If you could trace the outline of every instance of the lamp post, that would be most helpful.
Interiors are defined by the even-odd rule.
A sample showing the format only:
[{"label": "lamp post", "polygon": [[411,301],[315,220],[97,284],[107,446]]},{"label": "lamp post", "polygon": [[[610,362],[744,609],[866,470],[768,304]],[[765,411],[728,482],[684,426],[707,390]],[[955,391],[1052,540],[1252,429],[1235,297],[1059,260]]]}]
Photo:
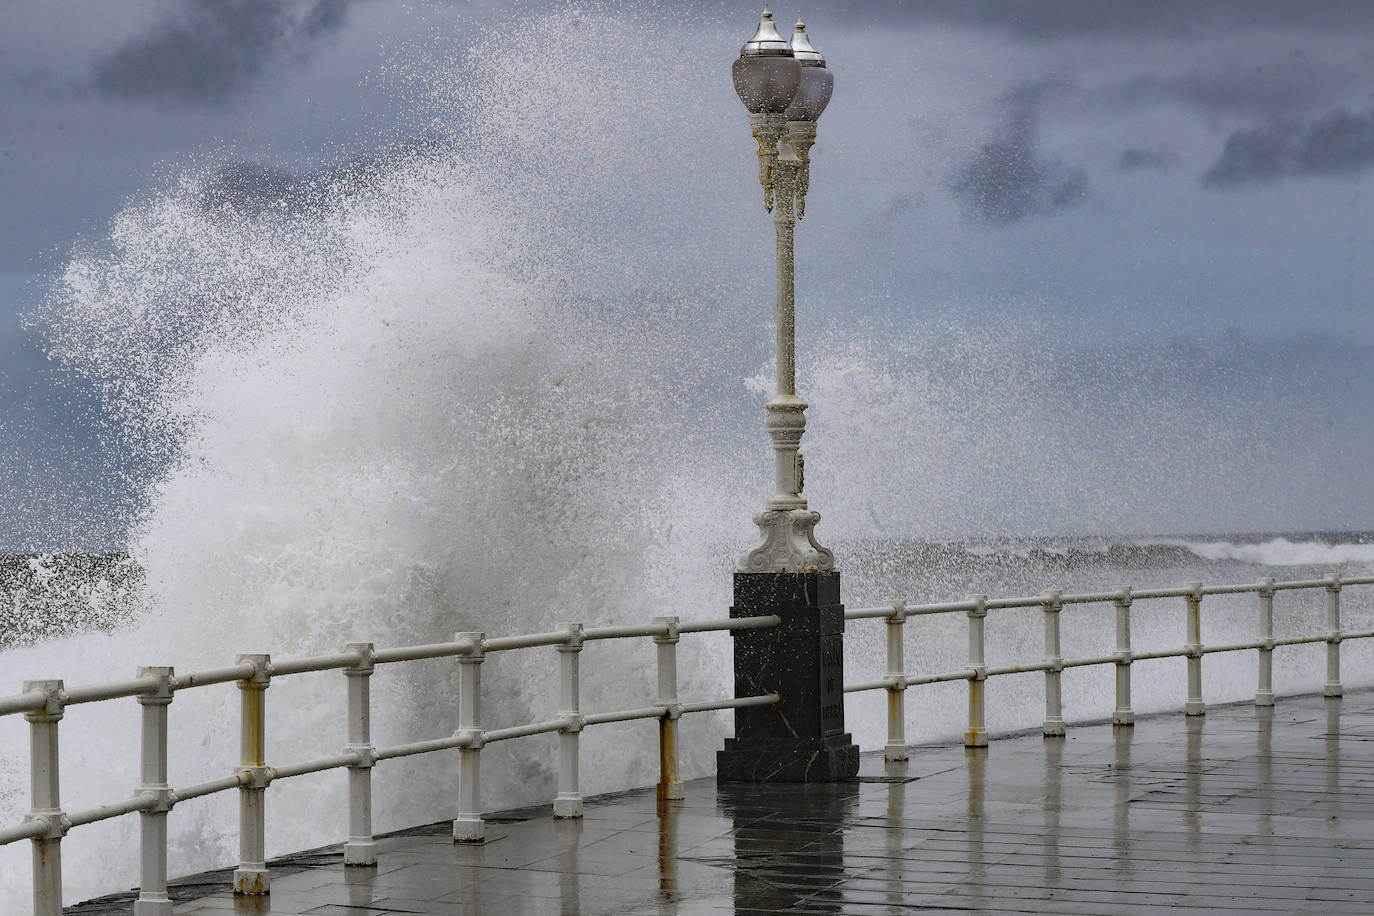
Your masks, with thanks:
[{"label": "lamp post", "polygon": [[804,463],[798,447],[805,429],[805,403],[797,396],[795,382],[795,327],[794,238],[796,221],[804,215],[805,196],[809,186],[809,154],[816,137],[816,122],[831,97],[833,78],[822,57],[812,46],[800,20],[790,43],[780,37],[766,8],[756,34],[744,47],[732,68],[735,87],[750,114],[751,129],[758,144],[759,171],[766,209],[773,213],[776,241],[777,294],[776,311],[776,392],[766,405],[768,430],[775,450],[774,491],[763,512],[755,516],[762,540],[740,560],[740,572],[826,571],[834,568],[833,554],[815,541],[814,528],[820,517],[800,494],[804,485]]},{"label": "lamp post", "polygon": [[757,151],[765,209],[772,212],[776,238],[776,392],[766,405],[766,425],[774,449],[774,493],[755,517],[761,541],[743,556],[734,577],[733,617],[776,615],[783,621],[776,629],[735,631],[734,660],[737,697],[777,692],[781,698],[777,706],[736,709],[735,736],[718,755],[718,779],[725,781],[831,781],[854,776],[858,750],[844,731],[842,654],[843,610],[833,553],[816,542],[814,530],[820,518],[803,497],[804,463],[798,447],[805,429],[805,403],[795,391],[794,225],[803,216],[809,183],[810,151],[816,139],[816,122],[830,100],[834,79],[799,19],[790,43],[780,35],[766,7],[755,35],[743,47],[731,70],[736,91],[747,109]]}]

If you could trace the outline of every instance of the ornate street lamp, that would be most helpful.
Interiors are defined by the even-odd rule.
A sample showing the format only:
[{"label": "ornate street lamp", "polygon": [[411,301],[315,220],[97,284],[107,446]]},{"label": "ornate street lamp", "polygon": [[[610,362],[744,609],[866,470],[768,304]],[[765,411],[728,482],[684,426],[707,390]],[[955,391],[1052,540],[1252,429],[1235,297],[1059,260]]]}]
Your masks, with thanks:
[{"label": "ornate street lamp", "polygon": [[830,100],[834,80],[820,53],[812,46],[800,19],[790,44],[778,34],[770,12],[765,8],[756,35],[745,44],[732,69],[735,89],[750,113],[750,122],[758,147],[759,171],[766,210],[773,212],[777,248],[776,359],[776,395],[766,404],[767,424],[775,454],[775,492],[755,519],[763,539],[740,560],[740,572],[828,571],[834,568],[833,554],[815,541],[814,528],[820,517],[800,494],[804,486],[804,462],[798,447],[805,428],[805,404],[795,391],[795,333],[794,234],[796,220],[804,215],[805,196],[809,186],[809,154],[816,137],[816,122]]},{"label": "ornate street lamp", "polygon": [[755,35],[743,47],[731,70],[735,87],[748,112],[757,150],[765,209],[772,212],[776,237],[777,297],[776,308],[777,388],[765,407],[775,458],[773,495],[755,518],[762,540],[742,558],[734,578],[732,617],[778,616],[782,623],[774,629],[736,631],[734,642],[736,694],[742,697],[776,692],[778,704],[735,709],[735,735],[717,756],[720,781],[831,781],[851,778],[858,770],[858,749],[844,730],[842,646],[844,623],[839,580],[832,552],[818,544],[813,531],[820,518],[803,497],[804,463],[798,447],[805,429],[805,403],[796,394],[795,380],[794,229],[803,214],[809,182],[809,155],[816,138],[816,123],[832,96],[833,77],[799,19],[790,43],[779,34],[766,7]]}]

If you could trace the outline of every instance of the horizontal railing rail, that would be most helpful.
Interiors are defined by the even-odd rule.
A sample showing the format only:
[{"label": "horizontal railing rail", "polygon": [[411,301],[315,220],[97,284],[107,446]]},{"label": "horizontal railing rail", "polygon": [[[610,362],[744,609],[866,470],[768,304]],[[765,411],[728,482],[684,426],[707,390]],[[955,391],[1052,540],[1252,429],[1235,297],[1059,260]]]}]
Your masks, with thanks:
[{"label": "horizontal railing rail", "polygon": [[[882,619],[887,622],[887,667],[883,678],[846,684],[845,693],[887,690],[888,732],[884,758],[891,761],[908,759],[905,731],[905,691],[911,687],[951,681],[968,681],[968,726],[963,739],[968,747],[987,746],[984,683],[990,677],[1043,671],[1046,714],[1042,730],[1047,737],[1065,735],[1060,676],[1065,669],[1101,665],[1115,665],[1116,691],[1112,723],[1123,726],[1134,724],[1134,713],[1131,707],[1131,664],[1137,661],[1181,657],[1187,660],[1187,689],[1184,710],[1187,715],[1205,714],[1202,692],[1202,660],[1206,655],[1251,650],[1258,651],[1258,686],[1255,705],[1268,706],[1274,704],[1272,654],[1279,647],[1318,643],[1327,644],[1325,696],[1342,695],[1340,675],[1340,645],[1345,640],[1374,638],[1374,631],[1341,629],[1340,598],[1343,587],[1374,585],[1374,577],[1345,577],[1333,575],[1323,579],[1279,581],[1267,577],[1256,583],[1206,586],[1194,582],[1180,588],[1135,589],[1124,586],[1111,591],[1067,595],[1055,588],[1036,596],[993,598],[977,594],[960,601],[914,605],[895,601],[884,606],[846,610],[845,620]],[[964,613],[968,624],[968,666],[945,673],[910,675],[905,671],[904,624],[910,617]],[[985,663],[985,619],[990,611],[1038,607],[1043,611],[1044,653],[1040,661],[992,667]],[[1114,653],[1082,658],[1063,658],[1058,615],[1065,605],[1109,603],[1115,607],[1116,649]],[[1258,596],[1258,636],[1254,641],[1206,646],[1201,637],[1201,605],[1206,596],[1254,594]],[[1135,601],[1185,599],[1185,645],[1175,649],[1132,651],[1130,609]],[[1279,591],[1319,590],[1327,592],[1326,629],[1321,633],[1278,638],[1273,635],[1273,601]]]},{"label": "horizontal railing rail", "polygon": [[[558,790],[553,815],[572,819],[583,815],[578,767],[580,733],[587,727],[641,719],[659,720],[660,798],[682,798],[678,764],[678,720],[685,714],[778,703],[778,694],[684,703],[679,700],[676,650],[681,634],[777,627],[781,618],[772,616],[682,622],[676,617],[657,617],[647,625],[588,628],[569,622],[548,633],[491,637],[479,632],[463,632],[447,643],[377,649],[372,643],[353,643],[340,653],[277,661],[266,655],[242,655],[233,666],[179,675],[170,667],[145,667],[131,680],[68,688],[62,680],[28,681],[18,695],[0,697],[0,716],[22,714],[30,724],[31,811],[21,823],[0,829],[0,846],[28,839],[33,843],[34,916],[60,916],[62,905],[61,839],[73,828],[135,813],[141,815],[140,884],[135,916],[170,916],[173,907],[167,892],[168,813],[179,803],[235,789],[240,792],[240,860],[233,879],[236,894],[263,894],[270,890],[265,851],[266,790],[276,781],[340,769],[348,772],[348,837],[344,847],[345,865],[371,865],[377,861],[371,819],[372,769],[380,761],[450,750],[458,751],[458,813],[453,823],[455,841],[480,842],[486,833],[480,805],[480,751],[487,744],[554,732],[559,736]],[[66,812],[60,802],[58,726],[67,706],[132,698],[142,706],[141,778],[132,796],[84,811]],[[372,744],[370,679],[377,666],[440,658],[455,658],[459,671],[457,730],[451,735],[381,748]],[[277,766],[267,765],[265,694],[275,678],[324,671],[342,671],[347,682],[346,745],[335,755]],[[233,682],[240,690],[240,763],[228,776],[180,788],[168,784],[168,709],[178,692]],[[487,728],[481,716],[481,664],[489,654],[539,647],[555,647],[559,657],[559,702],[554,718],[496,729]],[[651,638],[657,647],[657,695],[653,704],[584,715],[579,694],[579,656],[586,641]]]}]

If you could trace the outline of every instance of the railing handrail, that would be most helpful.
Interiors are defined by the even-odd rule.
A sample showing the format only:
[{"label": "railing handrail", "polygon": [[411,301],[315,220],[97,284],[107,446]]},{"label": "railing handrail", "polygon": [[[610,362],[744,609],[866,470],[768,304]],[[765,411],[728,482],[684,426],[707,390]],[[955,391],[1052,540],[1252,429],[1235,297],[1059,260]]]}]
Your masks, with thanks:
[{"label": "railing handrail", "polygon": [[[166,817],[177,803],[233,789],[241,791],[241,865],[235,873],[236,890],[263,894],[268,884],[263,833],[265,792],[274,781],[337,769],[349,771],[349,838],[345,846],[346,865],[375,863],[371,826],[371,769],[380,761],[453,749],[459,753],[459,815],[453,820],[455,841],[479,841],[485,836],[478,791],[478,757],[485,744],[543,734],[559,735],[558,795],[554,802],[555,817],[581,816],[577,741],[585,728],[618,722],[657,718],[660,731],[660,795],[681,798],[677,766],[677,720],[684,714],[778,703],[777,693],[683,704],[677,696],[676,644],[684,633],[727,632],[781,625],[778,615],[682,622],[677,617],[657,617],[649,624],[589,627],[566,622],[553,631],[490,637],[478,632],[460,633],[450,642],[376,649],[371,643],[353,643],[340,652],[275,661],[266,655],[242,655],[234,665],[175,675],[171,668],[143,668],[131,679],[66,688],[62,680],[27,682],[22,693],[0,697],[0,716],[23,713],[31,724],[32,811],[22,823],[0,829],[0,846],[26,839],[50,853],[72,828],[137,812],[143,823],[141,899],[152,913],[166,910]],[[1131,588],[1066,594],[1056,588],[1031,596],[989,598],[981,595],[933,604],[890,603],[884,606],[846,610],[845,620],[885,619],[888,633],[888,668],[883,678],[843,685],[845,694],[885,689],[889,701],[887,758],[906,759],[902,701],[907,688],[964,680],[970,692],[968,746],[985,746],[984,685],[988,677],[1042,671],[1045,681],[1047,737],[1065,734],[1059,681],[1065,669],[1114,664],[1118,676],[1114,725],[1131,725],[1130,674],[1132,662],[1177,657],[1187,660],[1187,715],[1202,715],[1202,658],[1224,652],[1257,651],[1261,660],[1256,704],[1273,705],[1271,653],[1278,647],[1317,643],[1327,644],[1327,695],[1340,695],[1339,648],[1344,639],[1374,638],[1374,631],[1342,630],[1339,617],[1341,589],[1374,584],[1373,576],[1327,578],[1204,586],[1201,582],[1173,588]],[[131,797],[70,814],[58,805],[57,727],[66,706],[110,701],[136,697],[144,715],[141,783]],[[266,765],[264,694],[275,678],[331,670],[345,673],[348,685],[348,741],[340,754],[282,765]],[[371,743],[369,682],[375,666],[451,657],[459,665],[458,728],[453,734],[382,748]],[[167,783],[167,709],[177,692],[233,682],[241,688],[241,763],[227,776],[175,790]],[[559,659],[559,702],[553,718],[489,729],[480,717],[480,665],[489,654],[541,647],[556,648]],[[581,710],[578,688],[579,656],[586,642],[651,638],[658,648],[658,696],[655,703],[587,714]],[[905,672],[902,634],[908,618],[965,613],[969,630],[969,665],[956,671],[920,674]],[[1045,647],[1041,660],[990,667],[984,662],[984,624],[988,611],[1038,607],[1044,613]],[[1065,605],[1113,604],[1116,615],[1117,647],[1113,653],[1081,658],[1063,658],[1058,619]],[[1260,631],[1256,640],[1208,646],[1201,636],[1201,605],[1209,596],[1258,594]],[[1130,609],[1135,602],[1182,598],[1187,606],[1185,645],[1177,648],[1137,651],[1130,646]],[[1278,592],[1318,589],[1327,591],[1327,628],[1321,633],[1274,638],[1273,601]],[[60,855],[34,855],[35,916],[59,916],[61,909]]]},{"label": "railing handrail", "polygon": [[[491,637],[481,633],[459,633],[451,642],[377,649],[370,643],[352,643],[342,652],[274,661],[267,655],[242,655],[235,665],[177,675],[172,668],[142,668],[134,679],[66,688],[63,680],[29,681],[21,693],[0,698],[0,716],[22,713],[29,720],[33,801],[30,814],[18,825],[0,828],[0,846],[26,839],[34,842],[34,911],[37,916],[61,916],[61,867],[56,845],[75,827],[136,813],[142,817],[140,912],[171,913],[166,888],[167,814],[178,803],[234,789],[240,790],[240,864],[234,879],[236,892],[265,893],[268,887],[264,829],[265,792],[274,781],[338,769],[349,770],[349,837],[345,847],[345,864],[366,865],[376,862],[371,823],[371,769],[380,761],[453,749],[459,752],[459,813],[454,822],[455,841],[479,841],[484,833],[478,790],[477,757],[485,744],[542,734],[559,734],[560,760],[555,817],[581,817],[581,796],[578,780],[578,739],[585,727],[652,718],[660,720],[660,794],[666,798],[682,798],[677,759],[677,721],[684,714],[778,703],[778,693],[682,704],[677,695],[676,646],[683,633],[724,632],[781,625],[778,615],[684,622],[675,617],[659,617],[644,625],[590,627],[565,622],[552,632]],[[64,812],[58,802],[58,724],[67,705],[111,701],[135,696],[143,708],[142,777],[134,795],[84,811]],[[370,742],[370,676],[377,665],[450,657],[459,663],[458,728],[453,734],[379,749]],[[266,765],[264,694],[275,678],[331,670],[344,672],[348,688],[348,740],[342,753],[283,765]],[[236,681],[241,691],[241,763],[227,776],[177,789],[167,783],[168,708],[178,692]],[[554,718],[493,729],[480,723],[480,664],[489,653],[552,646],[559,653],[559,706]],[[652,638],[658,649],[658,700],[651,705],[582,714],[578,693],[578,658],[586,641]]]},{"label": "railing handrail", "polygon": [[[65,689],[60,693],[63,706],[144,695],[156,689],[156,682],[147,678],[100,683]],[[457,641],[445,643],[376,649],[372,661],[377,665],[465,655],[476,650],[469,642]],[[271,677],[332,670],[345,670],[363,661],[358,653],[344,653],[304,657],[271,662],[267,669]],[[253,674],[252,665],[239,665],[178,675],[172,679],[171,688],[175,692],[241,680]],[[772,614],[753,617],[687,622],[676,627],[678,633],[714,632],[777,626],[782,620]],[[564,631],[485,638],[481,648],[487,652],[566,644],[569,639]],[[665,623],[638,626],[588,628],[582,633],[585,640],[598,640],[667,636],[670,628]],[[31,712],[42,708],[47,701],[45,695],[35,690],[0,697],[0,716]]]},{"label": "railing handrail", "polygon": [[[1169,658],[1186,659],[1187,691],[1184,712],[1189,715],[1204,715],[1202,692],[1202,660],[1207,655],[1254,650],[1260,655],[1256,705],[1273,705],[1272,654],[1275,648],[1323,642],[1327,647],[1326,696],[1340,696],[1343,690],[1340,678],[1340,645],[1344,640],[1374,638],[1374,632],[1343,629],[1340,622],[1340,594],[1346,586],[1374,585],[1374,577],[1331,575],[1324,578],[1281,581],[1267,577],[1256,583],[1205,586],[1198,581],[1179,588],[1135,588],[1124,586],[1108,591],[1067,594],[1055,588],[1034,596],[993,598],[978,594],[959,601],[912,605],[896,600],[883,606],[846,610],[846,620],[883,619],[887,624],[887,669],[883,678],[845,684],[845,694],[885,689],[888,699],[888,738],[884,754],[887,760],[906,760],[904,691],[913,686],[965,680],[969,689],[967,747],[986,746],[984,683],[991,677],[1032,672],[1044,673],[1046,713],[1043,731],[1048,738],[1065,734],[1059,679],[1065,669],[1112,664],[1116,669],[1116,703],[1112,718],[1113,725],[1126,726],[1135,722],[1130,703],[1130,671],[1133,662]],[[903,629],[909,618],[962,612],[968,618],[969,662],[962,670],[911,676],[904,670]],[[1040,661],[990,667],[985,664],[984,626],[988,611],[1039,607],[1044,615],[1044,655]],[[1111,603],[1116,615],[1116,647],[1113,653],[1083,658],[1063,658],[1058,618],[1065,605]],[[1138,601],[1184,598],[1186,605],[1186,642],[1181,648],[1136,651],[1131,648],[1130,609]],[[1256,640],[1218,645],[1204,643],[1201,630],[1201,605],[1208,596],[1256,594],[1259,598],[1259,634]],[[1327,592],[1326,627],[1321,633],[1275,638],[1273,630],[1273,600],[1278,591],[1319,590]]]},{"label": "railing handrail", "polygon": [[[1292,579],[1285,581],[1247,583],[1239,585],[1203,585],[1201,592],[1202,596],[1258,594],[1268,588],[1278,591],[1325,588],[1347,585],[1374,585],[1374,576],[1331,576],[1324,579]],[[893,604],[902,608],[897,612],[907,617],[917,617],[929,614],[955,614],[966,613],[974,609],[973,601],[965,599],[961,601],[944,601],[933,604],[908,604],[898,601],[877,607],[847,608],[844,613],[844,620],[860,620],[893,616]],[[1184,598],[1194,592],[1186,588],[1132,588],[1125,586],[1114,591],[1059,596],[1059,604],[1104,604],[1125,596],[1137,601],[1146,601],[1158,598]],[[1009,598],[989,598],[984,605],[989,611],[1039,607],[1045,603],[1045,594]]]}]

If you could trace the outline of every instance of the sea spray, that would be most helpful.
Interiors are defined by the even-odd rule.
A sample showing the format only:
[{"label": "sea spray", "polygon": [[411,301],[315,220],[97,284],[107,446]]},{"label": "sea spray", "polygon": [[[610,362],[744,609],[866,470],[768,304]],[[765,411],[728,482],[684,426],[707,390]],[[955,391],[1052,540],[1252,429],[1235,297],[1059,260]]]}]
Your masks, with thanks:
[{"label": "sea spray", "polygon": [[72,633],[95,630],[109,630],[128,623],[139,611],[143,577],[141,568],[128,556],[121,554],[46,554],[0,556],[0,649],[42,641]]},{"label": "sea spray", "polygon": [[[183,671],[225,664],[237,650],[299,655],[369,638],[383,645],[438,641],[462,629],[504,634],[549,629],[562,619],[601,625],[667,614],[723,616],[729,589],[717,556],[738,508],[736,463],[697,456],[683,444],[703,438],[675,402],[697,373],[715,378],[683,299],[707,306],[720,292],[641,290],[629,300],[591,300],[583,270],[604,274],[587,240],[520,154],[530,138],[480,125],[481,92],[505,92],[507,72],[493,72],[465,97],[469,130],[364,168],[285,184],[215,167],[190,173],[119,214],[106,243],[74,254],[45,313],[57,355],[104,387],[127,442],[148,473],[129,551],[146,576],[141,617],[121,632],[56,640],[4,659],[11,678],[62,675],[73,683],[128,677],[134,664],[174,664]],[[123,796],[135,782],[134,703],[104,718],[74,708],[64,726],[66,804],[75,810]],[[268,696],[272,760],[303,760],[334,752],[342,739],[342,684],[337,675],[278,680]],[[375,741],[384,745],[452,732],[454,668],[438,662],[377,674]],[[236,695],[231,688],[180,693],[172,710],[172,781],[181,786],[225,773],[236,758]],[[326,777],[273,787],[269,851],[281,852],[334,839],[343,827],[343,781]],[[451,759],[386,764],[378,781],[378,830],[434,819],[455,795]],[[544,718],[552,707],[553,654],[493,658],[486,666],[486,719],[493,727]],[[174,812],[171,869],[178,873],[231,861],[236,841],[232,798],[185,803]],[[76,832],[66,843],[68,899],[126,885],[132,863],[97,851],[135,846],[133,818]],[[627,650],[587,649],[582,683],[588,710],[641,705],[652,693],[651,643]],[[546,800],[552,787],[551,740],[492,747],[483,796],[494,808]],[[586,792],[650,782],[656,758],[651,725],[603,730],[587,743]],[[705,638],[683,651],[683,697],[708,698],[729,694],[728,638]],[[686,773],[704,773],[723,723],[717,714],[685,722]],[[535,33],[491,38],[524,59],[570,26],[570,14],[541,21]],[[5,910],[24,898],[22,848],[8,848],[2,861]],[[572,166],[574,178],[614,174],[616,164],[600,157],[596,172],[567,156],[543,163],[545,178]],[[607,33],[626,24],[611,19],[581,33],[585,76]],[[23,755],[6,756],[4,784],[23,785]],[[525,74],[531,100],[560,74]],[[23,721],[9,718],[4,747],[22,748]],[[549,116],[580,100],[553,98],[539,104]],[[23,798],[4,800],[6,823],[22,815]],[[614,142],[613,118],[599,126],[610,150],[631,148]],[[565,130],[547,152],[578,149]]]}]

